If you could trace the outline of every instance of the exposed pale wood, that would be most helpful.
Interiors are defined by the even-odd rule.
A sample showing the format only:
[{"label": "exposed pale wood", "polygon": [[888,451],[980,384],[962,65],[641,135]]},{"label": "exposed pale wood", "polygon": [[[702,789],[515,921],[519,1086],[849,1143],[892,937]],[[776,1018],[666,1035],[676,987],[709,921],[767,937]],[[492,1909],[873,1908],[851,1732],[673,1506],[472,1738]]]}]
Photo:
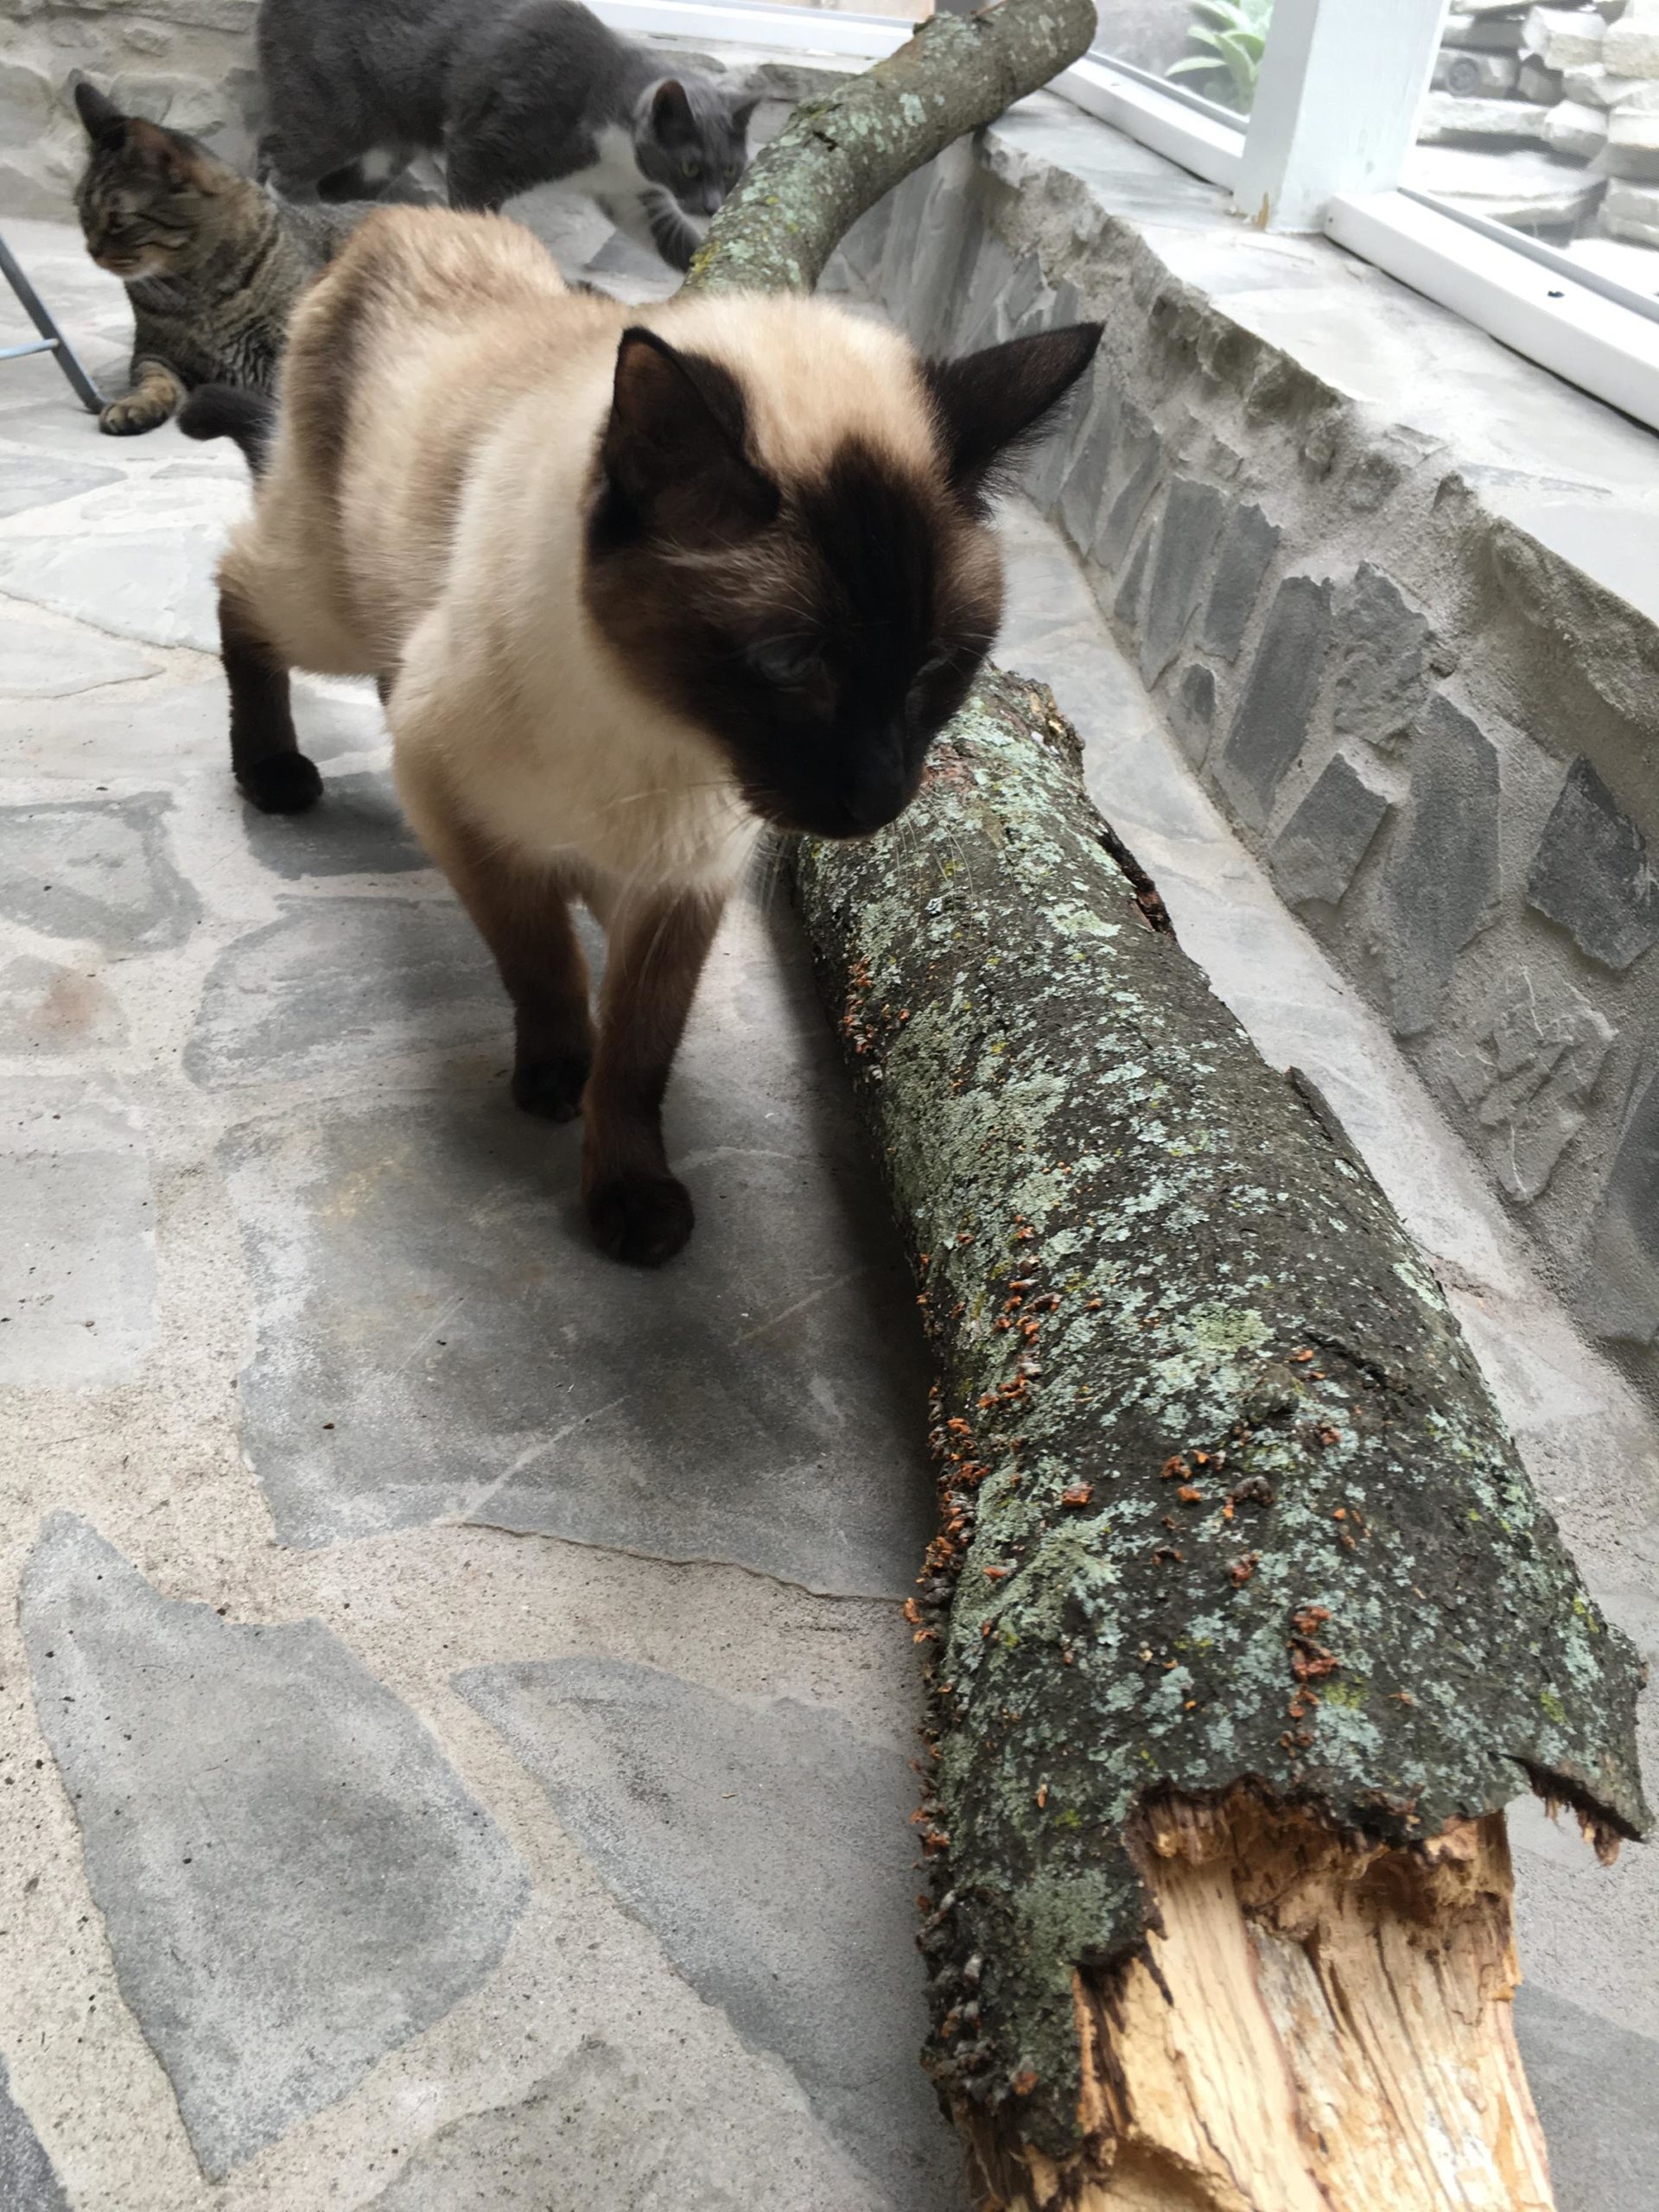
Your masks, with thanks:
[{"label": "exposed pale wood", "polygon": [[976,2139],[991,2203],[1025,2212],[1547,2212],[1553,2204],[1544,2144],[1514,2040],[1511,1999],[1518,1975],[1512,1936],[1512,1879],[1503,1815],[1453,1823],[1425,1847],[1402,1850],[1357,1842],[1241,1789],[1219,1809],[1165,1802],[1143,1816],[1131,1841],[1151,1906],[1145,1952],[1109,1979],[1079,1974],[1076,1996],[1084,2061],[1077,2157],[1062,2169],[1041,2152],[982,2130]]}]

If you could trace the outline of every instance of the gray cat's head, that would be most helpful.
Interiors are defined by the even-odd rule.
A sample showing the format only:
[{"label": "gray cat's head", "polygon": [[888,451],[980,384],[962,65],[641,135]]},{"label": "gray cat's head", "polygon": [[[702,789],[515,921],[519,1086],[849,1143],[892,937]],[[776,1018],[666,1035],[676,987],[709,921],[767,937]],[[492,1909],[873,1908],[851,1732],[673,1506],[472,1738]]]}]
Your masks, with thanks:
[{"label": "gray cat's head", "polygon": [[757,97],[732,98],[707,79],[688,73],[681,78],[664,78],[647,86],[635,105],[634,151],[641,173],[670,192],[690,215],[707,218],[716,213],[741,175],[747,160],[747,130]]}]

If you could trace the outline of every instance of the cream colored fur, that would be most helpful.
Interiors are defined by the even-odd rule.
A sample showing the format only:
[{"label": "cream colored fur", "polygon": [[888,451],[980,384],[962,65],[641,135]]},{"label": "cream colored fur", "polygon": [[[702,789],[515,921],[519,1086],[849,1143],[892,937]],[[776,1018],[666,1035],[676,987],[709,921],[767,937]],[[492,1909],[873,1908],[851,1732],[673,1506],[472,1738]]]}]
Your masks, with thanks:
[{"label": "cream colored fur", "polygon": [[726,891],[741,873],[759,830],[714,742],[643,691],[594,626],[581,596],[582,537],[621,329],[637,321],[726,365],[744,386],[759,461],[783,483],[813,470],[849,435],[919,469],[932,459],[936,436],[911,348],[896,334],[817,300],[702,296],[639,311],[567,290],[539,243],[508,221],[433,211],[390,210],[372,219],[302,304],[292,333],[281,425],[252,518],[237,532],[220,573],[290,664],[319,671],[385,675],[397,785],[416,830],[442,863],[456,810],[493,848],[565,879],[601,912],[662,887]]}]

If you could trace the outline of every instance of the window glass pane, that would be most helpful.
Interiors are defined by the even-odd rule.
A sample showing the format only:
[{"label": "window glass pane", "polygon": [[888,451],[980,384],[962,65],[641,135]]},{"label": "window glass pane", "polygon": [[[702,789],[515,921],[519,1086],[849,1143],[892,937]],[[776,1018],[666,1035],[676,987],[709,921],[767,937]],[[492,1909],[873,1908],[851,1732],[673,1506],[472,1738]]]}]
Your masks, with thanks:
[{"label": "window glass pane", "polygon": [[1094,50],[1172,80],[1205,99],[1242,114],[1249,112],[1274,0],[1097,0],[1098,29]]},{"label": "window glass pane", "polygon": [[1484,0],[1452,0],[1406,183],[1491,219],[1529,233],[1649,296],[1659,296],[1659,8],[1655,0],[1563,0],[1560,4],[1529,8]]}]

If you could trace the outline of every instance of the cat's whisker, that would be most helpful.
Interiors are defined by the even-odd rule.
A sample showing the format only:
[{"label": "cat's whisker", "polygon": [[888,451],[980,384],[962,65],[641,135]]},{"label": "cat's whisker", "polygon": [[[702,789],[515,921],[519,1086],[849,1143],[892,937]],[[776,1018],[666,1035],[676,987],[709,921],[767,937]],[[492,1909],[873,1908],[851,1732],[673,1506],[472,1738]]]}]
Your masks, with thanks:
[{"label": "cat's whisker", "polygon": [[754,887],[755,903],[763,910],[770,908],[777,895],[797,841],[793,836],[776,830],[770,830],[758,855],[759,864]]},{"label": "cat's whisker", "polygon": [[694,792],[713,791],[724,792],[732,789],[729,779],[717,778],[702,781],[655,786],[606,801],[597,810],[601,812],[654,799],[671,806],[682,796]]}]

